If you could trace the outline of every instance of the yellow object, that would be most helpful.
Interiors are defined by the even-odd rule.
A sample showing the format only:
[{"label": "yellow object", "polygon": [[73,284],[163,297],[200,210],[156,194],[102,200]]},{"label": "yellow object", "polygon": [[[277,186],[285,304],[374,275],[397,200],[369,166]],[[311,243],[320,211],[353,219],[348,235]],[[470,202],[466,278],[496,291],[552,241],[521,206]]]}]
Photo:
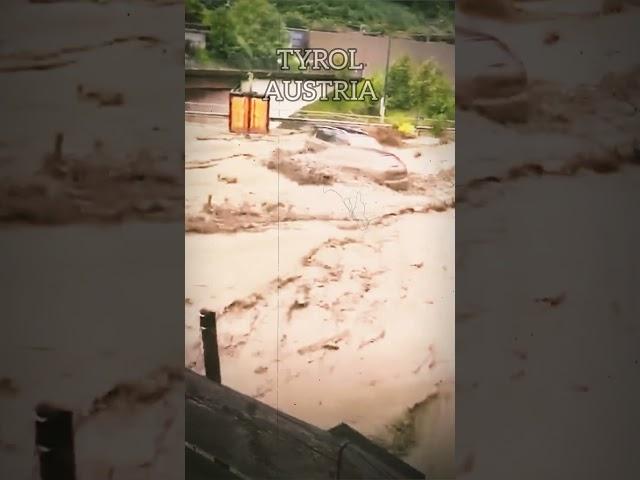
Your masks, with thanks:
[{"label": "yellow object", "polygon": [[236,93],[230,93],[229,108],[229,131],[235,133],[261,133],[265,134],[269,132],[269,98],[264,98],[250,94]]},{"label": "yellow object", "polygon": [[415,127],[411,124],[407,122],[404,122],[398,126],[398,130],[403,136],[412,137],[416,136],[416,131]]}]

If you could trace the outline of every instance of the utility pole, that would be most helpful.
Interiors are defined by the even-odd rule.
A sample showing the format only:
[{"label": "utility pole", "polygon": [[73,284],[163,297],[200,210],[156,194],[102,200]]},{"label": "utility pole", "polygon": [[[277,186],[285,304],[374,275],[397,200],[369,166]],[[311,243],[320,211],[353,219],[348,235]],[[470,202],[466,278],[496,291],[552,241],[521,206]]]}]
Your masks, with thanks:
[{"label": "utility pole", "polygon": [[389,33],[388,38],[387,52],[386,63],[382,97],[381,97],[380,101],[380,109],[379,116],[380,114],[381,123],[384,123],[385,119],[386,103],[387,81],[388,77],[390,57],[391,45],[391,36]]}]

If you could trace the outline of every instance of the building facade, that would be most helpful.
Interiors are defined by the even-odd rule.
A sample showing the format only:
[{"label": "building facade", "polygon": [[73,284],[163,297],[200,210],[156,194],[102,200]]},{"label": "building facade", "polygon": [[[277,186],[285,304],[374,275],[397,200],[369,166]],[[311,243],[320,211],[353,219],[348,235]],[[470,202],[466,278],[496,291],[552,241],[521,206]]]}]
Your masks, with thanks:
[{"label": "building facade", "polygon": [[203,49],[206,48],[206,39],[207,29],[200,26],[190,25],[185,27],[185,41],[187,45],[191,48]]}]

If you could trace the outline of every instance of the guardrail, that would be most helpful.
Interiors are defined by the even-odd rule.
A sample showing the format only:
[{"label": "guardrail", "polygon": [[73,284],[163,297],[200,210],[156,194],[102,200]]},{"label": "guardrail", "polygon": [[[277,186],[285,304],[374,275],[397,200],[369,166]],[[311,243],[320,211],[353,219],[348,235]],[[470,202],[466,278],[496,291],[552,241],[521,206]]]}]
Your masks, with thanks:
[{"label": "guardrail", "polygon": [[[343,113],[316,111],[302,111],[302,110],[289,117],[270,116],[270,120],[281,121],[319,122],[340,125],[377,126],[382,127],[392,125],[387,122],[380,122],[380,117],[376,116]],[[229,104],[213,103],[185,102],[185,113],[197,115],[228,117],[229,109]],[[433,129],[434,119],[419,118],[418,121],[423,122],[414,127],[420,131],[427,131]],[[455,131],[455,121],[446,121],[447,125],[446,130],[453,132]]]},{"label": "guardrail", "polygon": [[[380,123],[380,116],[336,112],[316,111],[300,110],[293,115],[293,117],[302,118],[323,118],[348,121],[356,121],[364,123]],[[427,126],[432,124],[435,120],[422,117],[416,117],[413,121],[417,124],[422,124],[422,126]],[[450,120],[445,120],[445,123],[451,127],[455,125],[455,122]]]}]

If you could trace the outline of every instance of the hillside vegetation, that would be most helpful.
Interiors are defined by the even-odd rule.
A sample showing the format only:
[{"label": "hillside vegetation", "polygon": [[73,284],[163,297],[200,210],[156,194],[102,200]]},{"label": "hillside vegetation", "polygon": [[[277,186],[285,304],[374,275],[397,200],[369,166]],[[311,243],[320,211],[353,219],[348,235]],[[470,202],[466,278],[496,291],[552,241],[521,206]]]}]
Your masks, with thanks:
[{"label": "hillside vegetation", "polygon": [[438,34],[453,34],[454,2],[446,0],[230,0],[185,0],[185,22],[208,26],[207,50],[193,51],[187,47],[186,56],[201,64],[233,66],[239,68],[259,68],[272,69],[277,68],[275,53],[276,49],[287,45],[287,33],[284,27],[337,31],[352,29],[403,36]]},{"label": "hillside vegetation", "polygon": [[[413,124],[431,124],[436,131],[441,131],[455,116],[455,100],[454,89],[443,73],[435,63],[429,61],[419,64],[412,63],[408,56],[404,56],[391,65],[387,81],[386,120],[396,126],[406,123]],[[303,110],[354,114],[375,116],[379,114],[380,102],[368,99],[367,101],[332,100],[326,101],[319,100],[307,106]],[[376,95],[379,99],[383,95],[384,77],[382,72],[378,72],[371,80]]]},{"label": "hillside vegetation", "polygon": [[408,0],[322,0],[272,0],[282,15],[285,23],[288,27],[335,31],[350,29],[362,29],[371,32],[402,34],[453,34],[454,2],[445,0],[428,1]]},{"label": "hillside vegetation", "polygon": [[[431,35],[436,34],[453,35],[454,1],[449,0],[272,0],[267,0],[276,10],[286,27],[338,31],[352,29],[362,29],[369,32],[390,33],[397,35]],[[185,21],[192,23],[209,23],[213,11],[219,8],[231,8],[239,0],[186,0]],[[254,18],[259,18],[255,11],[251,8]]]},{"label": "hillside vegetation", "polygon": [[[186,0],[185,21],[208,26],[207,50],[187,51],[187,55],[201,64],[213,66],[228,66],[245,69],[278,69],[276,49],[288,45],[288,35],[284,27],[335,30],[354,28],[400,35],[438,31],[442,33],[451,28],[454,2],[404,0]],[[424,118],[442,125],[454,118],[454,95],[452,87],[435,63],[413,64],[408,57],[402,57],[390,67],[387,89],[387,118],[394,123],[418,123]],[[378,115],[380,102],[346,101],[345,100],[316,102],[307,109],[370,115]],[[378,97],[382,95],[384,80],[383,72],[377,72],[371,80]]]}]

